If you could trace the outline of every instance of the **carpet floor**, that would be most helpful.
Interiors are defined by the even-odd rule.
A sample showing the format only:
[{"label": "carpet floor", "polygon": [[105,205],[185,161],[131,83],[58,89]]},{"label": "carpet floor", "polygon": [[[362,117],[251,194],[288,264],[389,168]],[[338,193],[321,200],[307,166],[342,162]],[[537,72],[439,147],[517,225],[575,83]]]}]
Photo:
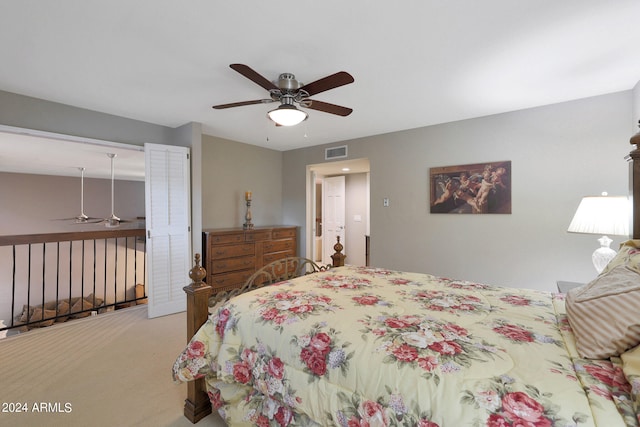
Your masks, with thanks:
[{"label": "carpet floor", "polygon": [[[186,344],[186,313],[180,313],[148,320],[146,305],[127,309],[65,323],[0,340],[0,426],[160,426],[183,427],[194,425],[183,416],[183,406],[186,395],[186,385],[172,383],[171,370],[174,361]],[[198,423],[198,427],[221,427],[226,425],[217,414],[211,414]]]}]

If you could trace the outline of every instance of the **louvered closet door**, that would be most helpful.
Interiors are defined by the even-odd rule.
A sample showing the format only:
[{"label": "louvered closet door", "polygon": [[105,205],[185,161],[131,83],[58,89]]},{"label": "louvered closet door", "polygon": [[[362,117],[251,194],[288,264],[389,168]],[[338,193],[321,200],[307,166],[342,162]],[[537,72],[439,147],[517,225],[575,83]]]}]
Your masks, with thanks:
[{"label": "louvered closet door", "polygon": [[190,283],[188,274],[191,267],[190,196],[190,172],[189,149],[184,147],[150,144],[145,144],[145,197],[147,240],[147,262],[148,316],[152,318],[186,310],[186,296],[182,288]]}]

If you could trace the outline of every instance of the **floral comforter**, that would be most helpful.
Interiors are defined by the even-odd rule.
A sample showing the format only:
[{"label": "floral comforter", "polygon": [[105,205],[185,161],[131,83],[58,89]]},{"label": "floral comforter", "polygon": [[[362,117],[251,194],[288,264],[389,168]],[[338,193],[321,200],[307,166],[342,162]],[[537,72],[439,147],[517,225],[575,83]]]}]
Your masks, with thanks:
[{"label": "floral comforter", "polygon": [[287,281],[241,295],[218,307],[180,355],[173,366],[174,381],[187,381],[205,376],[211,402],[229,425],[282,426],[341,426],[345,427],[402,426],[438,427],[485,426],[498,427],[519,426],[638,426],[634,391],[626,379],[620,360],[579,360],[566,317],[562,295],[528,290],[504,288],[419,274],[364,267],[347,266]]}]

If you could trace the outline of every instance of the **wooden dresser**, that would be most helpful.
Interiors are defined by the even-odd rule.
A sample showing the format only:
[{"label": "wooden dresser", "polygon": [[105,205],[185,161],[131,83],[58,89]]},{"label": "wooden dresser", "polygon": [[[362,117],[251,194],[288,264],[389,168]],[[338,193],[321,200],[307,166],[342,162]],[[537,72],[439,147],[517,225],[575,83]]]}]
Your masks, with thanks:
[{"label": "wooden dresser", "polygon": [[233,289],[241,286],[256,270],[273,261],[290,256],[297,256],[297,226],[273,226],[271,227],[257,227],[251,230],[244,230],[240,228],[228,229],[203,229],[203,265],[207,273],[205,282],[212,287],[214,292]]}]

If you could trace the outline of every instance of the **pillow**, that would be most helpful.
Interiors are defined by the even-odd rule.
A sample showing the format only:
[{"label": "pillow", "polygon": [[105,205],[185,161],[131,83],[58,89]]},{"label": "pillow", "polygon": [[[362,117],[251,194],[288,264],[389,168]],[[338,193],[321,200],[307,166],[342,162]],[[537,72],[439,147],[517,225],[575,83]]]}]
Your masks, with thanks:
[{"label": "pillow", "polygon": [[[57,307],[57,311],[58,315],[62,315],[69,314],[70,312],[70,307],[69,303],[65,300],[59,303]],[[68,320],[68,316],[64,316],[66,317],[60,317],[55,321],[58,322],[65,322]]]},{"label": "pillow", "polygon": [[598,277],[587,285],[569,290],[565,301],[568,320],[576,338],[576,346],[579,354],[584,358],[597,359],[603,359],[618,355],[640,343],[640,281],[640,273],[626,265],[618,265],[606,272],[601,273]]},{"label": "pillow", "polygon": [[625,265],[639,273],[640,273],[640,240],[629,240],[621,243],[620,248],[613,259],[606,265],[601,274],[605,274],[614,268],[621,265]]},{"label": "pillow", "polygon": [[44,314],[44,319],[48,319],[50,320],[45,320],[28,326],[35,327],[45,327],[53,325],[55,321],[54,317],[56,316],[56,310],[49,310],[38,307],[34,309],[32,316],[30,317],[30,321],[33,321],[43,319]]},{"label": "pillow", "polygon": [[72,318],[83,318],[91,315],[90,311],[80,312],[84,310],[89,310],[93,308],[93,304],[85,299],[79,299],[71,308]]},{"label": "pillow", "polygon": [[23,311],[21,316],[19,320],[24,323],[26,323],[29,319],[29,321],[32,319],[35,308],[30,306],[24,305],[23,306]]}]

